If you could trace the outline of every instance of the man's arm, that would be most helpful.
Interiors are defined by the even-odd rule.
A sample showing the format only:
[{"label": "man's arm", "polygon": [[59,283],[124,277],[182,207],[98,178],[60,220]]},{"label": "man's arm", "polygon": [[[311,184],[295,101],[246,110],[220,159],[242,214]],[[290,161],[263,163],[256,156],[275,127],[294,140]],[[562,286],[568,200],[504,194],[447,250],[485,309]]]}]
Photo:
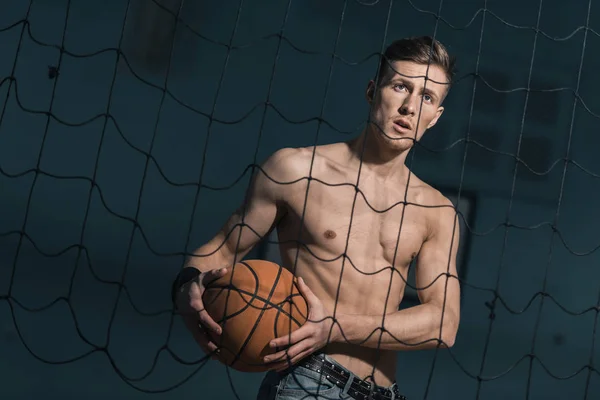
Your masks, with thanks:
[{"label": "man's arm", "polygon": [[232,214],[224,225],[212,239],[195,250],[192,255],[188,257],[185,266],[195,267],[203,272],[218,268],[232,267],[234,262],[239,262],[264,236],[268,234],[282,216],[284,212],[283,204],[282,185],[274,181],[280,181],[285,180],[289,161],[289,154],[293,149],[283,149],[274,153],[262,166],[262,170],[256,170],[243,204]]},{"label": "man's arm", "polygon": [[444,346],[449,347],[453,345],[458,328],[460,316],[460,290],[456,268],[456,257],[459,240],[459,221],[454,209],[449,201],[445,200],[444,204],[448,206],[438,208],[439,215],[432,227],[431,233],[423,245],[417,259],[416,276],[416,284],[421,305],[387,314],[384,322],[381,316],[336,315],[339,326],[332,333],[335,341],[344,343],[348,342],[367,347],[391,350],[414,350],[435,348],[441,340]]},{"label": "man's arm", "polygon": [[172,286],[172,295],[177,308],[180,312],[184,322],[196,341],[207,354],[212,354],[218,350],[217,346],[205,332],[209,331],[220,336],[221,328],[206,312],[202,299],[205,283],[222,276],[227,272],[226,268],[241,260],[273,227],[281,217],[284,211],[282,191],[277,181],[285,181],[293,161],[289,156],[291,149],[283,149],[273,154],[254,175],[244,202],[240,208],[232,215],[218,233],[208,242],[197,249],[187,260],[185,267],[178,276]]}]

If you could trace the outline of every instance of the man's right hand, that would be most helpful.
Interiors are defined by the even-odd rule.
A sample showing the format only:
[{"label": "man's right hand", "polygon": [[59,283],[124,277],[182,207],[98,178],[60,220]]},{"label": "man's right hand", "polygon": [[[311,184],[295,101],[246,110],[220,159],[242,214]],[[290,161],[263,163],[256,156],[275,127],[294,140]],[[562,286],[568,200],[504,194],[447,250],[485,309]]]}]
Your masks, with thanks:
[{"label": "man's right hand", "polygon": [[[227,274],[227,268],[222,268],[202,272],[197,279],[185,284],[179,292],[177,296],[177,306],[183,318],[185,324],[192,334],[195,340],[208,355],[218,354],[218,346],[212,342],[207,334],[209,332],[214,335],[221,335],[221,327],[212,318],[205,309],[202,298],[206,285],[211,282]],[[213,355],[212,359],[217,359]]]}]

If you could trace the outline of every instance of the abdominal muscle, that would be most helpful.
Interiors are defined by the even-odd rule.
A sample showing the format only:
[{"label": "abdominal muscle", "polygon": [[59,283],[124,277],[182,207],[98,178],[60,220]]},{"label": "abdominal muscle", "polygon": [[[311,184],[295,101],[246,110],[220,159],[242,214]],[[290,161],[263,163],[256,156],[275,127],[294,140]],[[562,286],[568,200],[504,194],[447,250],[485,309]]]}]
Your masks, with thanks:
[{"label": "abdominal muscle", "polygon": [[[295,275],[303,278],[307,285],[329,311],[336,314],[365,315],[382,315],[397,311],[404,288],[404,283],[396,272],[390,288],[391,271],[389,268],[376,274],[366,276],[364,269],[358,272],[351,264],[364,266],[364,260],[352,259],[353,264],[341,257],[334,261],[321,261],[305,249],[301,249],[294,269],[293,267],[297,249],[294,245],[293,249],[282,249],[283,265],[293,271]],[[388,386],[395,382],[397,352],[347,343],[343,338],[338,342],[327,345],[321,350],[361,379],[367,379],[380,386]],[[371,273],[385,268],[386,260],[374,263],[380,267],[367,272]],[[382,331],[375,331],[372,335],[378,335]],[[330,260],[334,257],[321,257]],[[336,300],[339,285],[339,295]]]}]

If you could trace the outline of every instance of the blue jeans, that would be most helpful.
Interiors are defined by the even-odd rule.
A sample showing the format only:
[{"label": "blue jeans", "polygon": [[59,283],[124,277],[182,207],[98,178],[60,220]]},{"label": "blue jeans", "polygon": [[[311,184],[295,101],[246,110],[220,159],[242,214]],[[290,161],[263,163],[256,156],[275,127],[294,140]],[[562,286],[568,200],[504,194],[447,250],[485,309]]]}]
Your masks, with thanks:
[{"label": "blue jeans", "polygon": [[[261,384],[256,400],[349,400],[353,398],[348,392],[353,375],[346,369],[344,369],[351,377],[343,388],[336,385],[330,381],[321,373],[312,370],[297,364],[282,374],[274,371],[269,371],[265,376]],[[325,355],[325,359],[330,362],[335,363],[339,368],[343,368],[329,357]],[[395,382],[389,389],[393,391],[397,390]]]}]

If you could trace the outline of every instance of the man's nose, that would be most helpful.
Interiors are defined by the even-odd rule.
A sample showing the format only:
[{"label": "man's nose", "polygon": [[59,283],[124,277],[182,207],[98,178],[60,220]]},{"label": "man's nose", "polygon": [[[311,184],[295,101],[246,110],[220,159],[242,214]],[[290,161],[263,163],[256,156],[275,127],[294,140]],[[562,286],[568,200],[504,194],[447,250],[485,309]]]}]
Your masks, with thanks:
[{"label": "man's nose", "polygon": [[405,115],[412,115],[415,113],[416,107],[416,99],[412,96],[407,96],[404,101],[399,110],[400,114]]}]

